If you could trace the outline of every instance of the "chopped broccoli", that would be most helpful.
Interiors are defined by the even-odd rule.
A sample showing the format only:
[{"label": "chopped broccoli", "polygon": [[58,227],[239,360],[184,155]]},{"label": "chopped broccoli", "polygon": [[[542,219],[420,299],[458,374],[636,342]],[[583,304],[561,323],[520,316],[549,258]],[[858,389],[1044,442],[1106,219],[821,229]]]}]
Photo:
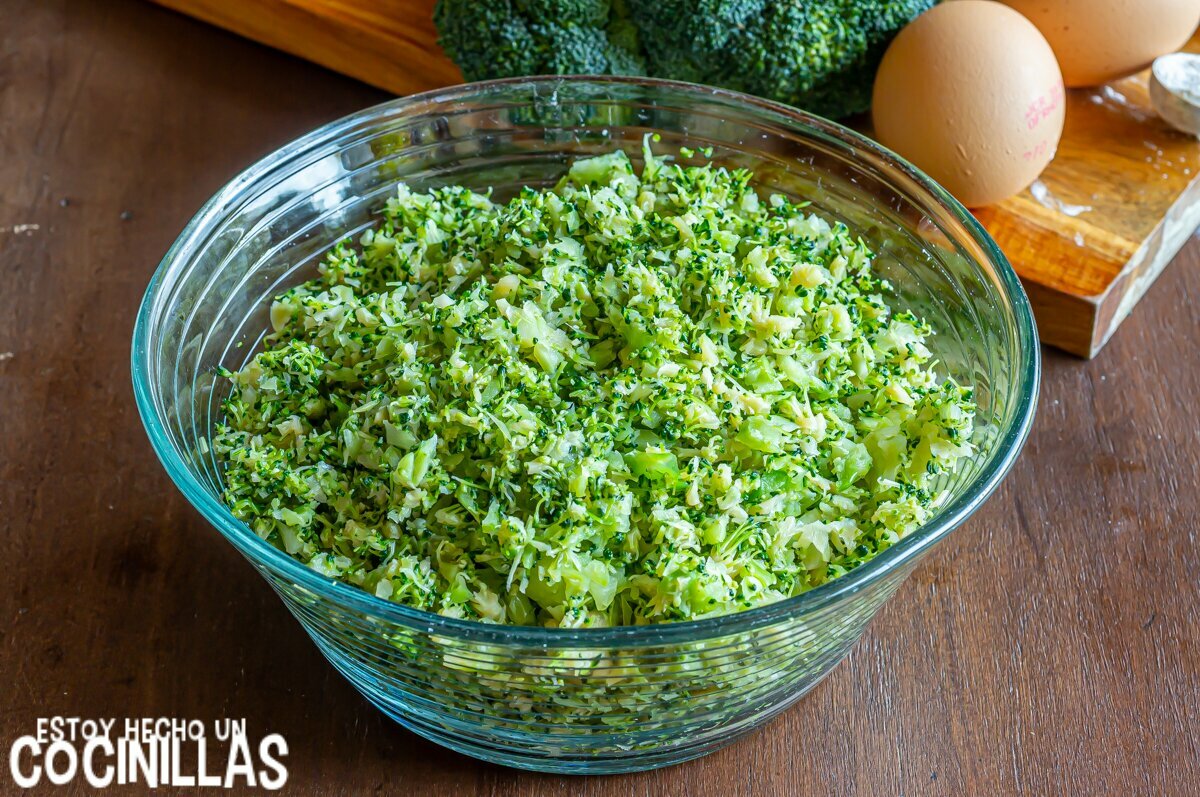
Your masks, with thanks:
[{"label": "chopped broccoli", "polygon": [[873,75],[887,42],[904,24],[934,4],[935,0],[652,0],[440,0],[434,12],[442,46],[470,80],[531,74],[640,74],[719,85],[767,97],[836,118],[868,109]]},{"label": "chopped broccoli", "polygon": [[640,173],[623,151],[574,162],[553,189],[524,189],[503,205],[460,186],[418,192],[400,183],[384,208],[380,225],[330,251],[315,278],[276,297],[264,347],[235,374],[211,448],[222,461],[227,504],[255,532],[318,571],[410,607],[487,622],[589,627],[687,620],[735,612],[805,592],[864,563],[925,523],[945,496],[942,477],[972,454],[974,410],[970,391],[936,375],[927,323],[888,306],[889,284],[872,271],[870,252],[861,240],[781,196],[759,198],[751,172],[658,159],[646,148]]}]

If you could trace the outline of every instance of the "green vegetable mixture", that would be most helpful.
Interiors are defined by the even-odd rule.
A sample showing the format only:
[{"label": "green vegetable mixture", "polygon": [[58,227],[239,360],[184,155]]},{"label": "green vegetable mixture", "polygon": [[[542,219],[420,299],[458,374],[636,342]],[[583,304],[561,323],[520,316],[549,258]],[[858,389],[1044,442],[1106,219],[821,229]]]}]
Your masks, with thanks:
[{"label": "green vegetable mixture", "polygon": [[379,226],[327,253],[318,277],[276,298],[265,348],[235,374],[214,439],[232,512],[254,531],[318,571],[404,605],[484,622],[580,627],[677,621],[739,611],[801,593],[855,568],[920,526],[937,506],[936,476],[972,453],[973,393],[935,375],[922,320],[887,306],[888,283],[873,275],[867,245],[781,196],[759,200],[750,171],[678,164],[647,152],[640,176],[623,152],[575,162],[554,190],[525,189],[504,205],[459,186],[419,193],[399,184]]}]

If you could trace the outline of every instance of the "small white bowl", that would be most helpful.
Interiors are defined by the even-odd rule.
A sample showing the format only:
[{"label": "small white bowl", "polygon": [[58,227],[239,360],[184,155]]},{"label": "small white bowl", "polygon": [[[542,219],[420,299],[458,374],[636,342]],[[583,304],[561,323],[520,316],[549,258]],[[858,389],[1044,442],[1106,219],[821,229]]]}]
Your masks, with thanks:
[{"label": "small white bowl", "polygon": [[1188,53],[1174,53],[1159,57],[1153,62],[1150,80],[1150,95],[1153,106],[1164,121],[1182,132],[1200,136],[1200,55]]}]

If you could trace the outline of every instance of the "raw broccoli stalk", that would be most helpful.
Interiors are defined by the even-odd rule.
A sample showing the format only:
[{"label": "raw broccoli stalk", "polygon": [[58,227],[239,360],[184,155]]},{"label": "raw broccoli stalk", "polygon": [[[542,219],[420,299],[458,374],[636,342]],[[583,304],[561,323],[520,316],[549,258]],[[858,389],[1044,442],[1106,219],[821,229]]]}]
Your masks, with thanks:
[{"label": "raw broccoli stalk", "polygon": [[559,0],[439,0],[435,13],[442,46],[470,80],[530,74],[644,74],[723,86],[782,101],[834,119],[868,109],[873,75],[888,41],[904,24],[933,5],[936,0]]}]

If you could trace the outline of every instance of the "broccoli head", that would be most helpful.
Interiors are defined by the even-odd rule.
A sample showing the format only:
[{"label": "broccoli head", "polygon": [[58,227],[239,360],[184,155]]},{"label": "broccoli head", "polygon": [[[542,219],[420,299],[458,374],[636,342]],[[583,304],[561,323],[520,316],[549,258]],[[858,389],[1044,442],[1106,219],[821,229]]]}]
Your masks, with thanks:
[{"label": "broccoli head", "polygon": [[651,72],[657,76],[699,83],[717,84],[731,87],[733,61],[729,49],[733,43],[747,35],[771,0],[663,0],[659,2],[634,0],[629,10],[646,46]]},{"label": "broccoli head", "polygon": [[722,86],[767,97],[835,118],[868,109],[874,72],[888,42],[903,25],[934,4],[937,0],[439,0],[434,14],[443,47],[469,80],[530,74],[643,74]]},{"label": "broccoli head", "polygon": [[645,69],[635,32],[622,15],[613,15],[610,0],[439,0],[434,10],[434,20],[439,32],[439,43],[460,68],[467,80],[542,74],[645,74]]},{"label": "broccoli head", "polygon": [[794,0],[790,2],[767,2],[763,13],[745,35],[737,37],[731,49],[728,86],[774,99],[837,118],[869,109],[874,76],[887,44],[905,24],[933,5],[935,0]]}]

